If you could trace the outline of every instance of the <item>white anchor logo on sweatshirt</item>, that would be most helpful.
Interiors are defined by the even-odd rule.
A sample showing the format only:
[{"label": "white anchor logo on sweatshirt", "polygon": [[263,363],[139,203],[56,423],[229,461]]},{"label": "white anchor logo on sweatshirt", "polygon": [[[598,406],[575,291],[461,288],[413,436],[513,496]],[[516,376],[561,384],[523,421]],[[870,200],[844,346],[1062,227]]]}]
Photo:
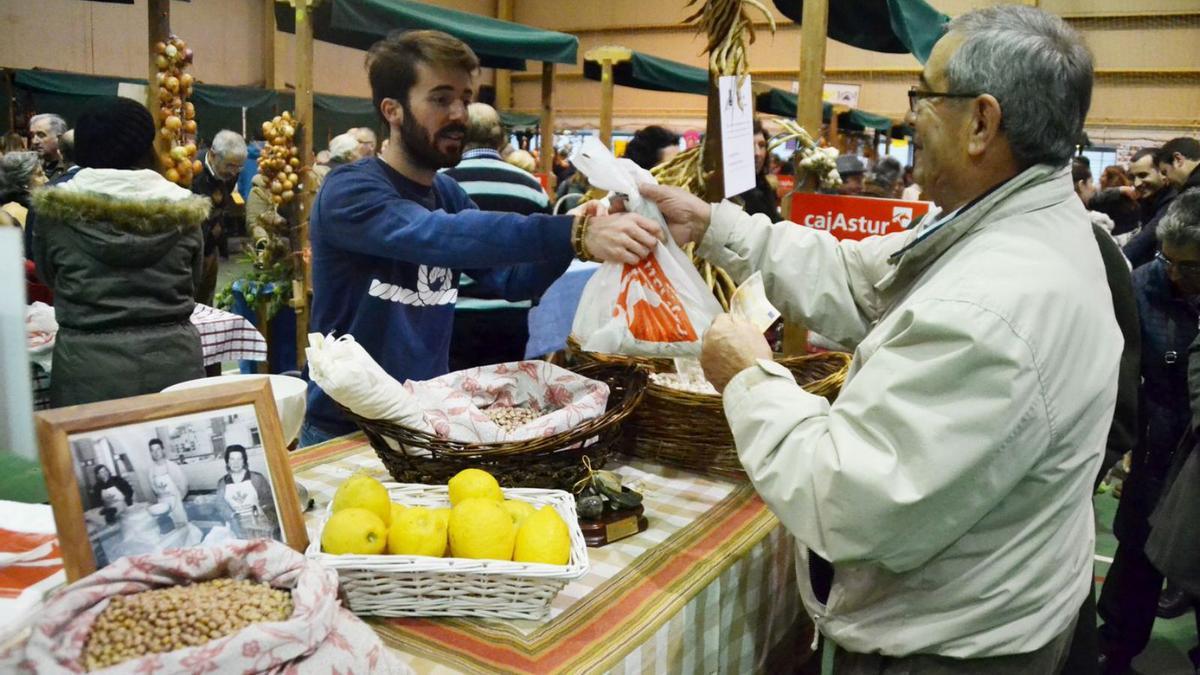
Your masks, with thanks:
[{"label": "white anchor logo on sweatshirt", "polygon": [[413,291],[400,286],[383,282],[377,279],[372,280],[368,292],[370,296],[389,301],[414,306],[436,306],[456,303],[459,291],[454,287],[451,269],[421,265],[418,271],[417,290]]}]

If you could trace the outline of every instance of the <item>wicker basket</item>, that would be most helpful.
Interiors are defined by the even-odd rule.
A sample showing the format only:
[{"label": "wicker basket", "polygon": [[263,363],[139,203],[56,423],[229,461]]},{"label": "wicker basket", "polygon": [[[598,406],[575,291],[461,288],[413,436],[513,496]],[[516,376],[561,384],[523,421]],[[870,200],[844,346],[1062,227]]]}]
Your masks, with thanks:
[{"label": "wicker basket", "polygon": [[578,338],[573,334],[568,336],[566,351],[569,363],[583,364],[632,365],[642,366],[656,373],[674,371],[674,362],[672,358],[665,358],[647,357],[584,351]]},{"label": "wicker basket", "polygon": [[[332,511],[330,504],[306,553],[307,557],[337,571],[341,588],[352,612],[362,615],[393,617],[418,616],[463,616],[508,619],[540,619],[546,615],[554,598],[567,582],[584,576],[589,568],[587,549],[578,522],[573,495],[563,491],[534,489],[504,489],[505,498],[529,502],[536,507],[551,505],[569,526],[571,542],[570,560],[566,566],[505,561],[394,555],[332,555],[321,552],[320,535]],[[440,508],[449,506],[447,487],[388,483],[391,500],[407,505]]]},{"label": "wicker basket", "polygon": [[[635,456],[691,470],[744,478],[720,396],[688,392],[650,382],[641,404],[635,411],[628,429],[630,435],[625,448]],[[844,382],[851,356],[841,352],[829,352],[815,355],[779,358],[779,362],[788,367],[805,390],[833,401]]]},{"label": "wicker basket", "polygon": [[343,412],[363,430],[380,459],[394,479],[402,483],[444,484],[462,469],[473,467],[487,470],[504,486],[569,490],[587,472],[581,460],[586,455],[594,468],[601,468],[622,440],[624,423],[642,399],[647,380],[647,371],[629,364],[619,365],[595,363],[573,369],[583,376],[605,382],[610,389],[606,412],[567,431],[540,438],[498,443],[468,443],[438,438],[428,433],[384,421],[364,419],[343,407]]}]

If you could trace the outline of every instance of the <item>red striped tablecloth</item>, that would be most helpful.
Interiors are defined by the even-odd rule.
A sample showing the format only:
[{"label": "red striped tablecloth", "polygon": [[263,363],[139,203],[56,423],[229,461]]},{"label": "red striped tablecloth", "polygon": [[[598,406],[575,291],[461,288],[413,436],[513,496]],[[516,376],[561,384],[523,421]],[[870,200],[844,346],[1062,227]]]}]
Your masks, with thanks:
[{"label": "red striped tablecloth", "polygon": [[[549,618],[539,621],[507,621],[451,618],[369,619],[370,624],[399,657],[420,673],[673,672],[770,672],[781,655],[793,664],[808,653],[811,625],[802,617],[793,566],[795,543],[748,485],[629,459],[609,463],[630,484],[643,492],[650,529],[605,547],[589,549],[590,571],[584,578],[568,584],[554,601]],[[291,460],[297,478],[318,502],[309,515],[310,537],[316,537],[316,521],[340,482],[360,469],[384,480],[392,480],[361,433],[292,453]]]}]

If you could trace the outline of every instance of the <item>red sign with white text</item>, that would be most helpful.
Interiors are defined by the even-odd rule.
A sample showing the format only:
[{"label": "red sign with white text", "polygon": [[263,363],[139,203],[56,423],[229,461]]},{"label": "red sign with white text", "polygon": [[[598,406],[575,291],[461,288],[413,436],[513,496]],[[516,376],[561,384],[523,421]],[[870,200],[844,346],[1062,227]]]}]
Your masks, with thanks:
[{"label": "red sign with white text", "polygon": [[929,211],[933,204],[929,202],[810,193],[794,193],[791,200],[789,220],[803,226],[826,231],[838,238],[860,240],[870,236],[887,234],[906,230]]}]

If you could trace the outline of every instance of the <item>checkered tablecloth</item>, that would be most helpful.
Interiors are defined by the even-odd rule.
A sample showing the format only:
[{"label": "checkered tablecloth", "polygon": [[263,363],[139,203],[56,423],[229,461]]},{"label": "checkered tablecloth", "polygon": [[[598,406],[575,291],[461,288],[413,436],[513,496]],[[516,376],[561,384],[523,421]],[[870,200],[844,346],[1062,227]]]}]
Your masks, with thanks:
[{"label": "checkered tablecloth", "polygon": [[[208,366],[227,361],[247,360],[254,361],[267,361],[267,343],[253,324],[240,315],[197,303],[190,318],[191,323],[197,327],[201,338],[204,365]],[[34,410],[41,410],[49,407],[50,367],[51,361],[48,354],[31,363]]]},{"label": "checkered tablecloth", "polygon": [[209,306],[197,303],[190,320],[200,331],[205,367],[227,361],[247,360],[254,361],[265,361],[267,357],[267,344],[260,332],[245,318],[239,315]]},{"label": "checkered tablecloth", "polygon": [[[539,621],[499,621],[476,619],[371,619],[371,623],[387,644],[420,673],[495,672],[738,672],[764,671],[769,653],[803,621],[793,568],[795,543],[747,485],[632,460],[609,465],[645,496],[644,505],[651,526],[647,531],[601,548],[589,548],[590,572],[583,578],[567,585],[553,603],[549,618]],[[291,459],[296,475],[318,502],[309,515],[310,537],[317,537],[316,522],[340,481],[361,469],[385,481],[391,478],[361,434],[295,452]],[[792,661],[807,652],[808,643],[786,643]]]}]

